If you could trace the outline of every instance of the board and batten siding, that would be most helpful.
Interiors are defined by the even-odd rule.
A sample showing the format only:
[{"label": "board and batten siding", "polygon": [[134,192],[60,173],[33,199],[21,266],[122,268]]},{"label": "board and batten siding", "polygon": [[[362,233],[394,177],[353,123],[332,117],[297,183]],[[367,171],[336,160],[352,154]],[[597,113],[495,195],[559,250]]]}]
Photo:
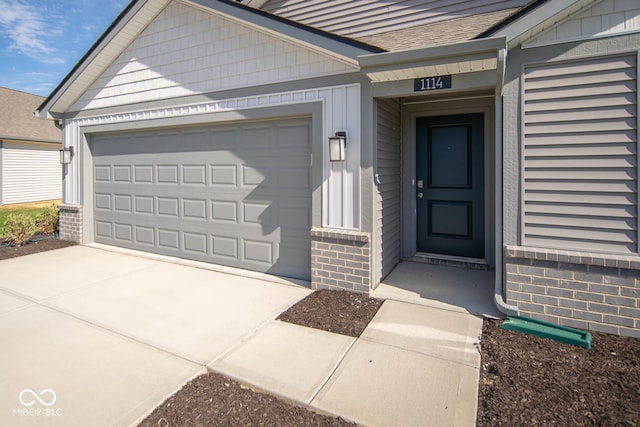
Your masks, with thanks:
[{"label": "board and batten siding", "polygon": [[415,26],[438,22],[449,19],[474,15],[525,6],[530,0],[509,0],[505,1],[483,0],[469,0],[465,1],[455,0],[444,1],[422,0],[409,0],[396,2],[369,0],[270,0],[260,9],[323,30],[354,38],[383,33]]},{"label": "board and batten siding", "polygon": [[637,253],[638,218],[637,127],[637,54],[622,55],[525,66],[523,78],[524,145],[523,156],[523,245],[597,252]]},{"label": "board and batten siding", "polygon": [[9,204],[48,200],[60,199],[62,195],[62,171],[59,159],[59,144],[33,144],[5,142],[2,145],[2,163],[0,167],[2,175],[2,199],[0,204]]},{"label": "board and batten siding", "polygon": [[399,99],[376,99],[377,109],[377,143],[376,194],[377,222],[376,226],[378,237],[378,280],[384,279],[400,261],[401,227],[401,108]]}]

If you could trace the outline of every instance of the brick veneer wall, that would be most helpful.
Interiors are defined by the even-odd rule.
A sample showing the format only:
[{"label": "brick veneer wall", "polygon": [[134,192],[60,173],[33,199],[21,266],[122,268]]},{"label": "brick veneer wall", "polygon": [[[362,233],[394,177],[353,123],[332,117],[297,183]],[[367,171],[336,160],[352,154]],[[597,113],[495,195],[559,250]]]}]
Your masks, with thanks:
[{"label": "brick veneer wall", "polygon": [[63,204],[60,205],[59,220],[59,227],[60,239],[71,241],[78,243],[82,243],[82,205],[71,205]]},{"label": "brick veneer wall", "polygon": [[371,284],[371,258],[370,237],[369,233],[347,230],[320,228],[313,227],[311,231],[312,283],[312,289],[342,289],[361,292],[369,292]]},{"label": "brick veneer wall", "polygon": [[640,338],[640,257],[635,257],[611,254],[601,254],[515,246],[506,246],[505,251],[506,293],[508,303],[517,305],[523,315],[567,326]]}]

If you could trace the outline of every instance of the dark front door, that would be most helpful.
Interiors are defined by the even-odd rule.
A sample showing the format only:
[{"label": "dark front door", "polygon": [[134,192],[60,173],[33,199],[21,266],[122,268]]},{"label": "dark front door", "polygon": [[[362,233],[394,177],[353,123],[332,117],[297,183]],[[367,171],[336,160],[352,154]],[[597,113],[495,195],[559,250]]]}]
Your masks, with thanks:
[{"label": "dark front door", "polygon": [[457,115],[416,118],[416,160],[417,234],[417,248],[419,252],[431,253],[474,258],[484,258],[484,134],[482,114]]}]

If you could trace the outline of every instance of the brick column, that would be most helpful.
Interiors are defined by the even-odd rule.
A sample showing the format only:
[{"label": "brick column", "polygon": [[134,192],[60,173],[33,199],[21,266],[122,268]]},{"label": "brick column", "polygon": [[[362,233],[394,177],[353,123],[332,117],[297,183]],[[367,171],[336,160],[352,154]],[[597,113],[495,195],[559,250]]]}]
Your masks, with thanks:
[{"label": "brick column", "polygon": [[507,246],[505,252],[506,290],[507,302],[518,306],[523,315],[566,326],[640,338],[640,257],[527,247]]},{"label": "brick column", "polygon": [[311,231],[312,283],[312,289],[340,289],[368,293],[371,285],[371,258],[370,233],[338,229],[318,228],[314,227]]},{"label": "brick column", "polygon": [[82,205],[77,205],[61,204],[59,210],[59,227],[60,239],[71,241],[78,243],[82,243],[82,230],[83,226],[82,213]]}]

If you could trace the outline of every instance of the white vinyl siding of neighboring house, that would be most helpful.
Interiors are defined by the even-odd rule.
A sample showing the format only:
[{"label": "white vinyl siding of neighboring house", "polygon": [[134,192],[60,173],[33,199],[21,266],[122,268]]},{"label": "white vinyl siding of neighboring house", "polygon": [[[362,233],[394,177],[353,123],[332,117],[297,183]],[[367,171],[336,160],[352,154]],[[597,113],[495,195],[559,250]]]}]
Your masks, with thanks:
[{"label": "white vinyl siding of neighboring house", "polygon": [[377,166],[376,171],[377,191],[376,195],[378,247],[378,279],[382,279],[391,272],[400,260],[401,214],[401,110],[399,99],[380,99],[376,101],[377,107]]},{"label": "white vinyl siding of neighboring house", "polygon": [[262,10],[323,30],[354,38],[362,37],[455,18],[474,15],[506,9],[521,7],[527,4],[530,0],[510,0],[497,2],[493,0],[469,0],[465,1],[457,0],[444,1],[422,0],[411,0],[399,2],[384,2],[372,0],[271,0],[262,6]]},{"label": "white vinyl siding of neighboring house", "polygon": [[597,252],[637,253],[638,218],[637,175],[637,56],[633,54],[525,66],[523,78],[524,143],[523,194],[523,245],[560,248]]},{"label": "white vinyl siding of neighboring house", "polygon": [[2,146],[2,164],[0,168],[3,174],[2,185],[2,204],[9,204],[58,199],[62,197],[62,170],[59,160],[59,144],[29,144],[4,142]]}]

